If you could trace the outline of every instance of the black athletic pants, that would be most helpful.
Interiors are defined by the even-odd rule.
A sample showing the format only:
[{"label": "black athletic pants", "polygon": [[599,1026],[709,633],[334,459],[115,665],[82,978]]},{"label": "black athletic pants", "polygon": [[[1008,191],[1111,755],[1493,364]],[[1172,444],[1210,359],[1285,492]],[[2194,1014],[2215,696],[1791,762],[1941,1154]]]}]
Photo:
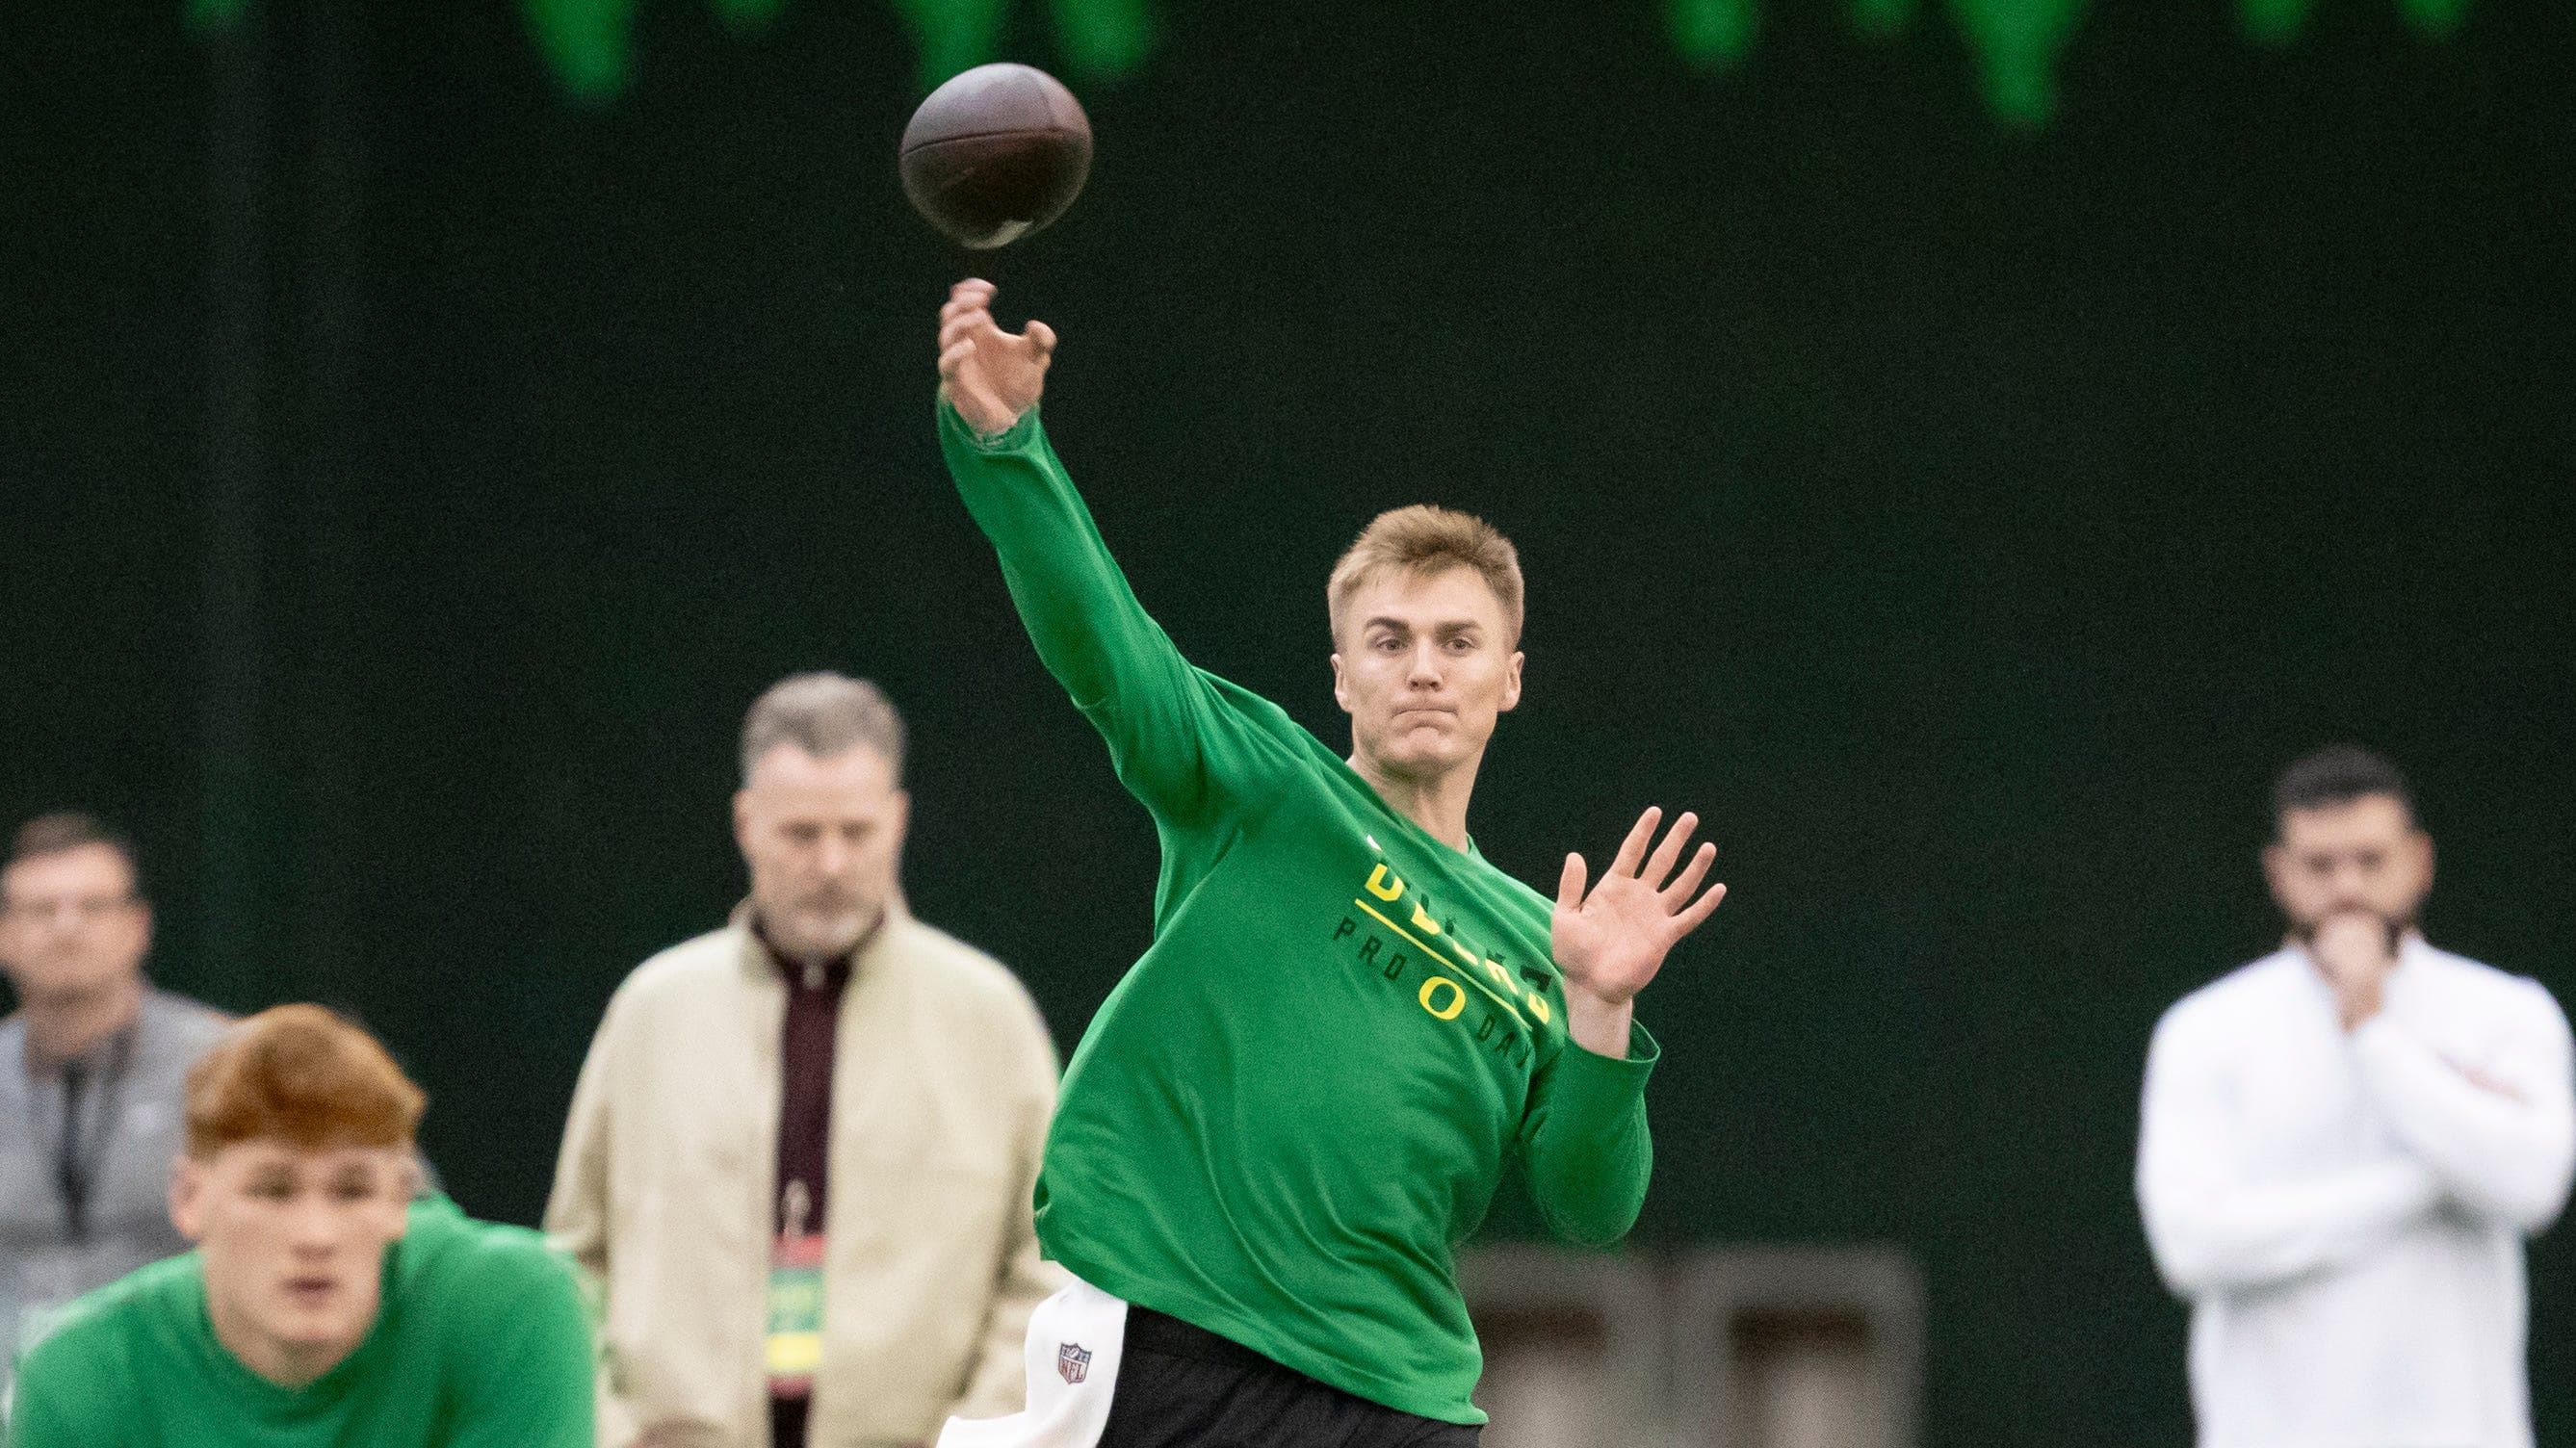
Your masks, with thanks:
[{"label": "black athletic pants", "polygon": [[1110,1414],[1098,1448],[1476,1448],[1480,1428],[1423,1418],[1372,1403],[1309,1378],[1227,1339],[1149,1309],[1130,1306]]}]

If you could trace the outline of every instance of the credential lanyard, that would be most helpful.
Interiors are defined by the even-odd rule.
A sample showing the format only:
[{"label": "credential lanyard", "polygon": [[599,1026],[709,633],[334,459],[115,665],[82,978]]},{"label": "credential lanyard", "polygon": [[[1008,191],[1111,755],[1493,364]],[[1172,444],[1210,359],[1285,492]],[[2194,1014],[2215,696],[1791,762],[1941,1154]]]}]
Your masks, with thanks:
[{"label": "credential lanyard", "polygon": [[114,1128],[119,1095],[132,1047],[133,1033],[130,1028],[114,1036],[104,1062],[97,1067],[95,1108],[89,1113],[93,1128],[84,1136],[80,1128],[82,1094],[91,1070],[87,1062],[67,1062],[62,1069],[63,1112],[55,1164],[56,1183],[62,1199],[67,1234],[73,1243],[86,1243],[89,1232],[88,1209],[92,1186]]}]

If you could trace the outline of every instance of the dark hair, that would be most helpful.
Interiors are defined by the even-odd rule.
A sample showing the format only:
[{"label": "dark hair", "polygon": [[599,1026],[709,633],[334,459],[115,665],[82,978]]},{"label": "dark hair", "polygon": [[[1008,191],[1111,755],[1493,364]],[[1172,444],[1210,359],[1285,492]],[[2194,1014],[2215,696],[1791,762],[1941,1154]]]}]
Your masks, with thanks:
[{"label": "dark hair", "polygon": [[2338,744],[2319,749],[2292,762],[2279,775],[2273,788],[2274,823],[2289,812],[2345,805],[2369,796],[2390,796],[2405,809],[2411,822],[2415,817],[2415,805],[2408,784],[2397,768],[2382,756],[2353,744]]},{"label": "dark hair", "polygon": [[116,853],[126,864],[136,894],[140,896],[142,884],[138,855],[130,838],[87,813],[65,811],[41,815],[24,823],[16,832],[4,868],[28,860],[52,856],[93,845],[103,845]]}]

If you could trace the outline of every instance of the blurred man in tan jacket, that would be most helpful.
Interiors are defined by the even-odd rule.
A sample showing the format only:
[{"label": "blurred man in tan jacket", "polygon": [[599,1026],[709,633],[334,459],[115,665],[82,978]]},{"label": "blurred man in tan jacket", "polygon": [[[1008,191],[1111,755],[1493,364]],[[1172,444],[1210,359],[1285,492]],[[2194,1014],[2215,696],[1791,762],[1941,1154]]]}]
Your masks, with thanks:
[{"label": "blurred man in tan jacket", "polygon": [[1030,1217],[1033,1182],[1056,1090],[1057,1060],[1042,1020],[1018,981],[996,961],[908,916],[897,879],[907,816],[900,719],[875,686],[826,673],[785,679],[754,704],[746,722],[733,823],[752,889],[726,926],[644,962],[613,995],[579,1078],[545,1221],[552,1238],[584,1268],[603,1297],[600,1431],[603,1448],[863,1448],[928,1441],[946,1416],[1015,1412],[1023,1392],[1022,1345],[1028,1313],[1064,1279],[1039,1257]]}]

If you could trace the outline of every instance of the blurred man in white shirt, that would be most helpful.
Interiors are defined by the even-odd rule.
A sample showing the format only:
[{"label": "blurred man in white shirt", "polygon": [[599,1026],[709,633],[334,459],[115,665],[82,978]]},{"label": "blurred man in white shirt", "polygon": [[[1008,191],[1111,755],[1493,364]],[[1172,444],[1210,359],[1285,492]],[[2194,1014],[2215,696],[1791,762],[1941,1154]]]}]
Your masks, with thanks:
[{"label": "blurred man in white shirt", "polygon": [[2147,1062],[2136,1184],[2149,1242],[2166,1283],[2193,1305],[2189,1373],[2202,1448],[2531,1448],[2523,1242],[2559,1215],[2576,1161],[2576,1087],[2571,1087],[2569,1025],[2540,984],[2432,947],[2416,924],[2433,879],[2433,851],[2401,774],[2367,750],[2337,745],[2291,764],[2275,788],[2276,835],[2262,862],[2288,929],[2282,948],[2183,998],[2158,1024]]}]

